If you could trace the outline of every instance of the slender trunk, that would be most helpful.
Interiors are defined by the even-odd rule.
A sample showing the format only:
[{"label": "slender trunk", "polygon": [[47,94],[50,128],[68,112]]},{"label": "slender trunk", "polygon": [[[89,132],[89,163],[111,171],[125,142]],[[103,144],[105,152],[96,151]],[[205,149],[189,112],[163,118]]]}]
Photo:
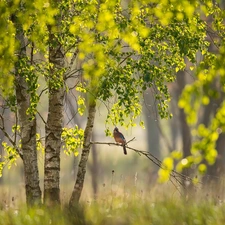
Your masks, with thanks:
[{"label": "slender trunk", "polygon": [[71,207],[77,204],[78,203],[81,196],[82,191],[86,172],[87,162],[90,150],[91,144],[90,144],[92,133],[94,122],[96,110],[96,103],[94,100],[89,106],[87,123],[86,126],[84,134],[84,142],[83,146],[82,153],[78,169],[77,177],[69,204]]},{"label": "slender trunk", "polygon": [[[218,155],[214,164],[212,165],[208,165],[208,167],[206,175],[203,179],[203,181],[207,186],[208,184],[217,186],[221,181],[219,178],[224,175],[225,169],[225,158],[224,160],[225,153],[224,149],[225,139],[225,135],[224,133],[220,133],[218,138],[216,142],[216,148]],[[211,105],[210,112],[214,113],[213,114],[214,117],[218,109],[221,105],[223,101],[224,97],[222,93],[220,93],[221,97],[218,99],[210,99],[210,104],[206,106],[205,112]],[[203,124],[207,127],[210,121],[210,115],[211,117],[210,113]],[[212,87],[215,89],[216,86]]]},{"label": "slender trunk", "polygon": [[178,86],[175,82],[174,84],[171,84],[171,96],[172,96],[171,100],[170,109],[173,115],[173,118],[169,120],[169,124],[171,135],[171,144],[172,150],[177,149],[179,137],[180,137],[179,117],[179,113],[180,113],[178,106],[177,108],[178,99],[179,99],[177,87]]},{"label": "slender trunk", "polygon": [[[92,185],[94,197],[95,199],[97,198],[98,188],[98,181],[99,167],[98,156],[97,152],[96,145],[92,145],[92,151],[91,149],[92,156],[92,160],[93,160],[91,164],[89,164],[89,169],[91,173]],[[93,131],[92,139],[94,142],[95,138],[94,132]]]},{"label": "slender trunk", "polygon": [[[182,109],[179,110],[180,123],[181,127],[182,141],[184,157],[186,157],[190,155],[192,153],[190,152],[191,146],[191,134],[190,129],[186,120],[186,116],[184,110]],[[185,73],[183,72],[179,72],[178,76],[177,74],[178,92],[178,97],[181,94],[185,86]]]},{"label": "slender trunk", "polygon": [[[185,113],[183,109],[179,109],[179,119],[181,128],[182,142],[183,157],[187,157],[187,156],[191,155],[191,145],[192,143],[191,138],[191,134],[190,129],[187,122]],[[185,72],[179,72],[177,75],[178,92],[178,96],[180,96],[185,86]],[[192,191],[193,189],[193,184],[185,183],[187,182],[183,181],[183,185],[184,189],[183,190],[186,197],[193,193]],[[188,169],[184,169],[183,172],[185,175],[190,176],[193,172],[189,167]]]},{"label": "slender trunk", "polygon": [[91,169],[92,177],[92,185],[94,197],[95,199],[97,198],[98,188],[98,176],[99,170],[98,159],[97,150],[95,145],[93,145],[92,148],[93,151],[92,152],[93,161],[91,167],[92,171]]},{"label": "slender trunk", "polygon": [[144,112],[146,124],[147,132],[148,151],[152,153],[153,155],[159,159],[161,158],[160,145],[160,137],[159,128],[157,124],[158,123],[157,118],[157,109],[155,113],[154,112],[154,100],[152,95],[150,94],[151,92],[149,88],[148,93],[147,92],[146,92],[144,96],[145,100]]},{"label": "slender trunk", "polygon": [[37,159],[36,138],[36,118],[30,120],[30,116],[26,112],[30,105],[30,97],[28,93],[28,86],[26,82],[22,72],[21,72],[23,68],[20,68],[19,61],[25,59],[26,55],[25,40],[21,29],[17,26],[17,32],[16,36],[20,43],[20,48],[19,57],[18,61],[15,66],[15,77],[16,95],[17,105],[18,111],[19,123],[21,127],[21,145],[23,157],[22,156],[24,168],[25,185],[26,193],[26,201],[28,206],[41,203],[41,192],[39,184],[39,175]]},{"label": "slender trunk", "polygon": [[[3,154],[3,149],[1,145],[0,147],[0,164],[2,162]],[[2,131],[0,131],[0,140],[1,142],[4,141],[4,135]],[[4,176],[0,177],[0,185],[3,184],[3,177]]]},{"label": "slender trunk", "polygon": [[51,31],[51,27],[49,27],[49,61],[52,66],[49,72],[48,82],[49,84],[49,101],[48,116],[46,125],[45,148],[45,155],[44,178],[44,203],[48,205],[60,204],[60,151],[61,145],[61,136],[63,124],[63,107],[64,93],[63,76],[62,69],[64,66],[64,56],[62,52],[60,44],[58,42],[57,38]]}]

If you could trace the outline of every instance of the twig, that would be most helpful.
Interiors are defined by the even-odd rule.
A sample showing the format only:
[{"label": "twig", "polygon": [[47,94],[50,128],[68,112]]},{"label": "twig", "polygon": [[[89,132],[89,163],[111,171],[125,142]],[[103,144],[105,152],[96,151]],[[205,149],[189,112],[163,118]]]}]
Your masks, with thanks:
[{"label": "twig", "polygon": [[135,140],[135,137],[130,140],[125,143],[127,144]]},{"label": "twig", "polygon": [[42,116],[39,112],[38,110],[37,113],[41,119],[44,124],[46,125],[47,124],[43,117]]},{"label": "twig", "polygon": [[48,90],[48,87],[47,87],[43,89],[42,89],[39,95],[39,99],[43,93]]}]

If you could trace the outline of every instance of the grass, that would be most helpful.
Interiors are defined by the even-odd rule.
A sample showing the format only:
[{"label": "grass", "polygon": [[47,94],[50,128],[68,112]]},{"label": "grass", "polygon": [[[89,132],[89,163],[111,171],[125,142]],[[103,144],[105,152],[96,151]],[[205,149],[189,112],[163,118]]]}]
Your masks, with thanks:
[{"label": "grass", "polygon": [[[71,211],[66,204],[69,199],[73,185],[69,185],[65,182],[68,188],[62,187],[62,208],[47,208],[43,207],[27,209],[24,204],[24,191],[23,184],[19,185],[14,184],[5,186],[1,185],[0,190],[1,194],[0,199],[0,225],[94,225],[186,225],[221,225],[225,224],[225,204],[223,201],[225,194],[223,193],[224,187],[224,182],[221,186],[221,190],[208,186],[207,193],[203,193],[201,187],[197,188],[194,198],[188,200],[180,197],[179,192],[171,183],[161,185],[148,183],[149,174],[142,176],[138,174],[130,174],[125,176],[121,176],[119,171],[113,172],[108,171],[109,178],[103,182],[99,186],[97,198],[94,200],[91,194],[91,187],[85,187],[82,200],[82,204]],[[17,180],[12,179],[13,182],[18,183]]]},{"label": "grass", "polygon": [[126,196],[106,195],[95,201],[83,203],[83,205],[71,210],[65,205],[60,209],[46,208],[42,207],[27,210],[23,205],[19,205],[17,209],[13,208],[5,209],[0,210],[0,225],[45,225],[49,224],[58,225],[91,225],[93,224],[100,225],[149,225],[220,225],[225,224],[225,204],[206,199],[197,198],[188,201],[178,197],[164,196],[154,196],[154,198],[146,196],[141,196],[134,193],[132,195]]}]

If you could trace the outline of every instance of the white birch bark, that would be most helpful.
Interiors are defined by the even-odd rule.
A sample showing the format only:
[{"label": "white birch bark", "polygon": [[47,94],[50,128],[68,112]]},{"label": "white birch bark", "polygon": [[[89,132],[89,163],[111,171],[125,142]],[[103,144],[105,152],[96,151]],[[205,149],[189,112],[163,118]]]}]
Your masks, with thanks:
[{"label": "white birch bark", "polygon": [[[36,138],[36,118],[30,121],[30,116],[26,112],[30,105],[30,97],[28,93],[28,87],[24,77],[20,73],[16,64],[15,69],[15,77],[16,95],[18,115],[19,119],[19,123],[21,127],[21,137],[22,151],[23,157],[22,157],[24,168],[25,183],[26,197],[26,201],[28,206],[30,206],[37,203],[37,204],[41,203],[41,192],[39,184],[39,175],[37,159]],[[18,27],[16,36],[20,43],[20,47],[21,51],[19,53],[19,60],[25,57],[26,53],[24,37],[22,33]]]},{"label": "white birch bark", "polygon": [[[63,110],[64,90],[64,86],[62,82],[57,88],[50,83],[49,86],[49,101],[48,116],[46,126],[45,151],[44,181],[44,203],[48,205],[54,205],[60,203],[60,156],[61,140],[61,136],[63,124]],[[50,82],[58,82],[56,74],[64,67],[64,57],[61,51],[60,46],[56,44],[58,39],[52,34],[50,29],[49,41],[50,45],[49,50],[49,62],[54,65],[50,72],[49,76]]]}]

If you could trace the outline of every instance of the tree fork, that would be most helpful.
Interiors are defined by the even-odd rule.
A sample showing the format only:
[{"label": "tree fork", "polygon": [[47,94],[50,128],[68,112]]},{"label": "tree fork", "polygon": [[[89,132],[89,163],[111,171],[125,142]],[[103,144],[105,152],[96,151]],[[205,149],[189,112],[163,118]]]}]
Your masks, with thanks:
[{"label": "tree fork", "polygon": [[90,150],[91,144],[91,140],[94,122],[96,110],[96,103],[94,100],[89,106],[87,123],[86,126],[84,133],[84,141],[81,158],[79,163],[77,177],[69,204],[71,208],[72,207],[74,206],[79,202],[83,188],[84,181],[86,172],[87,162]]}]

